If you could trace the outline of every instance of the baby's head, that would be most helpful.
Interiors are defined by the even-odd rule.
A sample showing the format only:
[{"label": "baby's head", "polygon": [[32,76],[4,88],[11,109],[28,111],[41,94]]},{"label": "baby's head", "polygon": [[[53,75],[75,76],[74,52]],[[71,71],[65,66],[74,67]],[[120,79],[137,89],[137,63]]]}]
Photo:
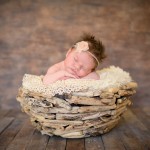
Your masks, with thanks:
[{"label": "baby's head", "polygon": [[106,56],[105,54],[105,50],[103,45],[100,41],[95,39],[95,37],[89,34],[84,34],[78,42],[70,48],[66,56],[66,59],[64,60],[65,70],[80,77],[83,77],[87,75],[91,72],[94,71],[99,64]]}]

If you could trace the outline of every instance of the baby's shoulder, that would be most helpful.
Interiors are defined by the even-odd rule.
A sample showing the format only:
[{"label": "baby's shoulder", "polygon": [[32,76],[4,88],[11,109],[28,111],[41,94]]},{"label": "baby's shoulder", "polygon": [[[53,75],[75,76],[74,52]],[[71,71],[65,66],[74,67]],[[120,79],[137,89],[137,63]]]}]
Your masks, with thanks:
[{"label": "baby's shoulder", "polygon": [[60,62],[53,65],[53,66],[59,69],[62,68],[62,62]]},{"label": "baby's shoulder", "polygon": [[60,63],[57,63],[51,66],[50,68],[52,68],[61,69],[62,67],[62,62],[58,62]]},{"label": "baby's shoulder", "polygon": [[48,69],[47,73],[51,73],[59,71],[61,68],[61,63],[56,63],[58,64],[55,64],[48,68]]}]

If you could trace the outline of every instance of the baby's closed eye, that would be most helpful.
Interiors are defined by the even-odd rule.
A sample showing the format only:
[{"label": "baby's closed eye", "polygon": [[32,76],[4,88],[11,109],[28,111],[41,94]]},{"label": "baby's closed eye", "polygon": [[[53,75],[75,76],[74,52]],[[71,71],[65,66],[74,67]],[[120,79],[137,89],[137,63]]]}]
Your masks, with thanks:
[{"label": "baby's closed eye", "polygon": [[74,57],[74,61],[77,61],[78,60],[77,57]]}]

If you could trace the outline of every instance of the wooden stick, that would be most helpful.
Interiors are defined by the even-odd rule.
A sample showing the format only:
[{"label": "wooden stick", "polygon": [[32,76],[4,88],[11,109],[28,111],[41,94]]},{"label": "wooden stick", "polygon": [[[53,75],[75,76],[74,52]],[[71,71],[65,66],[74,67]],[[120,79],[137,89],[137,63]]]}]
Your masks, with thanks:
[{"label": "wooden stick", "polygon": [[103,91],[100,95],[100,97],[106,99],[104,98],[109,99],[115,98],[114,97],[114,93],[109,92],[105,92]]},{"label": "wooden stick", "polygon": [[86,113],[81,113],[73,114],[57,113],[56,115],[56,119],[59,120],[59,119],[62,120],[62,119],[69,120],[83,120],[94,119],[104,115],[112,115],[112,111],[114,110],[109,110],[107,111],[100,112]]},{"label": "wooden stick", "polygon": [[116,107],[116,105],[111,105],[113,106],[87,106],[79,107],[78,111],[79,113],[92,112],[104,111],[108,110],[117,108]]},{"label": "wooden stick", "polygon": [[120,117],[116,118],[112,120],[111,120],[108,122],[101,124],[99,124],[95,125],[95,128],[100,128],[101,127],[108,126],[119,121]]},{"label": "wooden stick", "polygon": [[124,90],[132,89],[136,89],[138,86],[136,82],[130,82],[126,84],[121,87],[121,89],[126,89]]},{"label": "wooden stick", "polygon": [[82,120],[96,119],[96,118],[106,115],[111,115],[112,111],[108,110],[109,111],[100,112],[89,115],[82,118]]},{"label": "wooden stick", "polygon": [[101,99],[101,101],[103,104],[110,105],[114,105],[116,101],[116,100],[115,96],[114,98],[108,99],[105,98]]},{"label": "wooden stick", "polygon": [[92,106],[96,105],[99,105],[104,106],[105,104],[100,101],[102,100],[99,99],[86,97],[82,97],[72,96],[72,98],[71,99],[67,99],[67,101],[71,104],[76,104],[89,105],[94,105]]},{"label": "wooden stick", "polygon": [[55,120],[41,119],[37,119],[45,125],[52,125],[57,124],[62,126],[71,125],[82,125],[83,123],[83,121],[75,121],[61,120]]},{"label": "wooden stick", "polygon": [[126,106],[122,106],[124,107],[120,107],[120,108],[116,110],[116,114],[110,117],[113,119],[121,115],[127,110]]},{"label": "wooden stick", "polygon": [[120,96],[130,96],[136,93],[136,91],[134,90],[119,90],[118,93]]},{"label": "wooden stick", "polygon": [[71,110],[71,108],[70,104],[66,101],[62,99],[55,97],[47,99],[48,101],[52,103],[57,107],[62,107],[68,110]]},{"label": "wooden stick", "polygon": [[124,106],[132,104],[130,103],[132,102],[128,99],[124,101],[120,104],[117,104],[116,110],[117,109]]}]

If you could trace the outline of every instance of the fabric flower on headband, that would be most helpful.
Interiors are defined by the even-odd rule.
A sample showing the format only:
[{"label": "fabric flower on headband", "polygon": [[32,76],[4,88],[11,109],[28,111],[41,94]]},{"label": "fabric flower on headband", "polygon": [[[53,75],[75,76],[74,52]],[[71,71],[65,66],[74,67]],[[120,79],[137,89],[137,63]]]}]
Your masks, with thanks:
[{"label": "fabric flower on headband", "polygon": [[76,51],[80,52],[89,50],[88,42],[82,41],[75,44]]},{"label": "fabric flower on headband", "polygon": [[76,51],[80,53],[80,52],[84,51],[88,51],[88,52],[93,58],[95,58],[95,61],[96,59],[98,66],[99,64],[99,62],[95,55],[94,55],[90,52],[88,50],[89,50],[89,47],[88,42],[84,41],[82,41],[77,43],[74,45],[74,46],[76,50]]}]

